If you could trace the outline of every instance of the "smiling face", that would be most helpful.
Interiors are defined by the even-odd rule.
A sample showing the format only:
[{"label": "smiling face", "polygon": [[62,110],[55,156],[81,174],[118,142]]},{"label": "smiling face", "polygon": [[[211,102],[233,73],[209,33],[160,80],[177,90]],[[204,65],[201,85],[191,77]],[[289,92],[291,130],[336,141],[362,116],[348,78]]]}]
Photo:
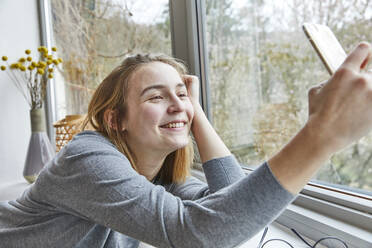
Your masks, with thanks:
[{"label": "smiling face", "polygon": [[192,105],[187,94],[187,89],[184,83],[176,69],[169,65],[161,62],[152,62],[139,67],[132,75],[128,83],[127,102],[126,115],[121,125],[125,130],[126,140],[131,150],[142,152],[158,152],[167,154],[187,145],[189,141],[189,132],[194,113]]}]

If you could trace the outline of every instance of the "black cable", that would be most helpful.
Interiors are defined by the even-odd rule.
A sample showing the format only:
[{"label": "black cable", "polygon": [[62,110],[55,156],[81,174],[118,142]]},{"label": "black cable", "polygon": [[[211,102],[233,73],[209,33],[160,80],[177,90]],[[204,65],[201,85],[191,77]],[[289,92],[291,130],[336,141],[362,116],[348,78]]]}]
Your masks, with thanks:
[{"label": "black cable", "polygon": [[325,237],[324,237],[320,239],[316,242],[312,248],[315,248],[317,244],[319,244],[321,241],[329,239],[333,239],[338,241],[342,243],[343,244],[345,248],[348,248],[348,245],[342,240],[337,237],[329,236]]},{"label": "black cable", "polygon": [[268,231],[268,227],[265,227],[265,229],[262,236],[258,246],[258,248],[261,248],[262,246],[262,244],[266,235]]},{"label": "black cable", "polygon": [[[305,240],[295,229],[291,228],[290,230],[295,233],[295,235],[299,238],[310,248],[316,248],[317,245],[321,242],[325,240],[336,240],[341,243],[344,247],[345,248],[349,248],[345,241],[337,237],[332,236],[328,236],[321,238],[320,239],[316,241],[314,245],[312,245]],[[270,239],[263,243],[264,239],[265,238],[268,231],[268,227],[265,227],[265,229],[262,236],[258,246],[258,248],[264,248],[264,246],[268,243],[272,241],[280,241],[285,243],[292,248],[294,248],[288,241],[281,239]]]},{"label": "black cable", "polygon": [[295,229],[291,228],[290,230],[296,234],[297,236],[298,237],[307,245],[310,247],[314,247],[306,241]]},{"label": "black cable", "polygon": [[285,243],[292,248],[294,248],[288,241],[281,239],[272,239],[268,240],[263,244],[261,248],[265,248],[263,247],[268,243],[272,241],[281,241]]}]

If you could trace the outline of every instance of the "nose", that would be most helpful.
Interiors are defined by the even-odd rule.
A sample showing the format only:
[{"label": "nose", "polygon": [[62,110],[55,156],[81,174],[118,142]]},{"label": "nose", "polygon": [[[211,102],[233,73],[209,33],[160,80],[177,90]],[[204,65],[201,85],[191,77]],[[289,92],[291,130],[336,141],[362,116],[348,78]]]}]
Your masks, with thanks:
[{"label": "nose", "polygon": [[176,95],[171,97],[170,98],[170,103],[168,107],[168,113],[177,112],[181,112],[185,110],[185,104],[183,100],[181,99]]}]

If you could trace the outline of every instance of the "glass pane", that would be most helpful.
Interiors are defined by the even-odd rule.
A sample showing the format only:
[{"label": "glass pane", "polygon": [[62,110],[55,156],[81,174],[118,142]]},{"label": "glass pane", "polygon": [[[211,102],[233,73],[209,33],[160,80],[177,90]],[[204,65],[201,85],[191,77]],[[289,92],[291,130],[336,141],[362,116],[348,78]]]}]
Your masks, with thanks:
[{"label": "glass pane", "polygon": [[[225,142],[241,163],[248,165],[258,164],[272,156],[276,152],[300,129],[307,119],[307,91],[311,86],[326,80],[329,76],[302,31],[302,23],[313,22],[327,25],[334,31],[347,53],[361,40],[372,41],[371,27],[372,3],[360,0],[354,1],[302,1],[298,0],[284,1],[262,0],[206,0],[206,21],[212,113],[214,126]],[[332,157],[313,179],[369,193],[372,191],[372,134]]]},{"label": "glass pane", "polygon": [[54,44],[58,49],[59,57],[63,58],[63,63],[55,82],[57,94],[56,98],[57,114],[59,119],[64,118],[65,115],[80,114],[86,113],[90,98],[95,88],[123,59],[127,54],[156,52],[171,55],[171,44],[169,20],[169,11],[168,0],[161,0],[149,8],[147,0],[111,0],[68,0],[64,1],[56,0],[51,0],[54,37]]}]

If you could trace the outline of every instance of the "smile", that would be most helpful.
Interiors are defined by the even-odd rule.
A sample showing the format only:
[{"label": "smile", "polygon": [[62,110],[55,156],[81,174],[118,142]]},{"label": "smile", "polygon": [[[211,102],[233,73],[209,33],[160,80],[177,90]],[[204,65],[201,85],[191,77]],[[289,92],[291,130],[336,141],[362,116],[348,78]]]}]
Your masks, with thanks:
[{"label": "smile", "polygon": [[179,122],[172,122],[161,126],[159,127],[166,128],[181,128],[185,126],[185,122],[181,121]]}]

